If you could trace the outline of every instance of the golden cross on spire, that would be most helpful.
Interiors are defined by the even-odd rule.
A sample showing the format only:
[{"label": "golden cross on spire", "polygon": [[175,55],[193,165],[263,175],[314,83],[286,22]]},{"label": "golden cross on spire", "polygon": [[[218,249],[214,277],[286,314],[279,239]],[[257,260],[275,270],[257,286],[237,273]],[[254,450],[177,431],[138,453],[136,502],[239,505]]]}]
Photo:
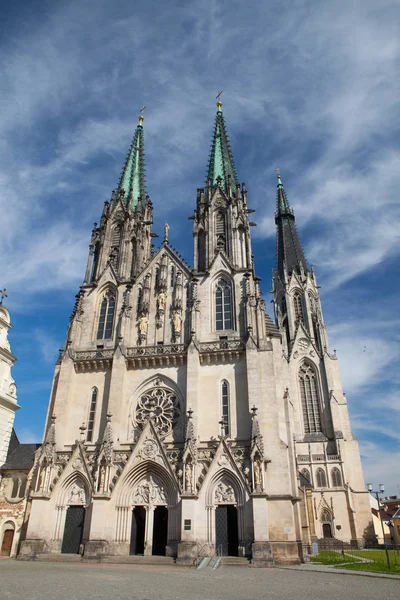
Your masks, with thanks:
[{"label": "golden cross on spire", "polygon": [[221,99],[220,101],[221,94],[222,96],[223,91],[219,91],[217,94],[216,98],[217,100],[216,106],[217,106],[219,112],[221,111],[222,103]]},{"label": "golden cross on spire", "polygon": [[146,108],[146,107],[144,104],[140,110],[140,114],[138,118],[140,124],[142,124],[144,120],[144,116],[143,114]]}]

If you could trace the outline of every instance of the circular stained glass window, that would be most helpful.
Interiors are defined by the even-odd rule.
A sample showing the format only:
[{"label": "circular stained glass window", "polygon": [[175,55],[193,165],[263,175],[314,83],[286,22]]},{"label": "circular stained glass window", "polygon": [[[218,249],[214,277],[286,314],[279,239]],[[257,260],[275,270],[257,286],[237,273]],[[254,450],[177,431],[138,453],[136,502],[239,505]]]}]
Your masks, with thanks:
[{"label": "circular stained glass window", "polygon": [[175,427],[181,415],[181,410],[179,401],[175,393],[168,389],[161,387],[156,387],[142,394],[136,406],[135,417],[136,425],[141,430],[151,417],[160,435],[165,436]]}]

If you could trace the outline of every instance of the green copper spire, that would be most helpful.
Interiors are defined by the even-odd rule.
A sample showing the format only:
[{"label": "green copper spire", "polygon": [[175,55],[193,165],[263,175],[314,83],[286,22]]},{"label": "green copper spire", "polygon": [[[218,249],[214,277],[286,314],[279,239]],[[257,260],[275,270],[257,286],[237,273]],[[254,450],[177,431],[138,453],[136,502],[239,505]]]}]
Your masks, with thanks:
[{"label": "green copper spire", "polygon": [[146,197],[145,180],[144,153],[144,147],[143,124],[144,118],[142,114],[139,117],[139,124],[136,129],[135,133],[120,180],[118,188],[118,192],[125,191],[124,199],[127,204],[128,202],[131,209],[135,210],[140,199],[144,202]]},{"label": "green copper spire", "polygon": [[277,228],[277,265],[276,267],[277,273],[283,281],[285,276],[285,269],[289,275],[294,271],[300,272],[301,268],[305,273],[309,270],[297,229],[295,223],[295,217],[292,209],[289,204],[280,176],[279,169],[277,169],[278,174],[277,195],[277,209],[275,215],[275,221]]},{"label": "green copper spire", "polygon": [[237,181],[237,177],[232,154],[226,129],[222,111],[222,102],[217,101],[217,111],[208,169],[207,183],[209,180],[214,189],[218,183],[227,194],[228,191],[228,180],[230,176],[232,190],[235,191]]}]

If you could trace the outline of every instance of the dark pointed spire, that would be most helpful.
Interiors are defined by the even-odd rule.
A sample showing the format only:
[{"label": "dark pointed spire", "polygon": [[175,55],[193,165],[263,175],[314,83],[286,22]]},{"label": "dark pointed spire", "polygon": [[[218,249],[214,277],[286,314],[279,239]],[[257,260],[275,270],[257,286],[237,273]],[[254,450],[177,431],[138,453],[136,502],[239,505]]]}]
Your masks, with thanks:
[{"label": "dark pointed spire", "polygon": [[212,142],[206,183],[210,182],[213,189],[219,184],[226,193],[228,193],[229,183],[234,193],[238,182],[231,149],[222,111],[222,103],[219,99],[217,103],[217,111]]},{"label": "dark pointed spire", "polygon": [[277,207],[275,217],[275,221],[277,228],[277,274],[284,281],[285,271],[288,276],[294,271],[299,272],[302,270],[308,272],[308,267],[295,223],[295,217],[292,209],[289,204],[281,179],[278,171],[277,198]]},{"label": "dark pointed spire", "polygon": [[136,210],[140,199],[144,204],[146,196],[145,177],[144,154],[143,115],[139,115],[139,124],[136,129],[132,143],[123,169],[118,187],[118,194],[123,190],[125,202],[129,205],[132,210]]}]

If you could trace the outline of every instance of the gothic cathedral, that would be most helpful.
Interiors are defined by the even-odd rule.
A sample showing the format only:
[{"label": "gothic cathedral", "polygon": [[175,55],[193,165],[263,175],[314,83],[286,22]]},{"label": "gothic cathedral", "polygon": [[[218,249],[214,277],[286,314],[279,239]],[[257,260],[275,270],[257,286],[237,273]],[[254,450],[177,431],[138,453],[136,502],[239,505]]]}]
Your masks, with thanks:
[{"label": "gothic cathedral", "polygon": [[336,538],[359,546],[370,519],[369,499],[364,484],[358,445],[350,427],[346,398],[342,390],[336,355],[330,353],[315,274],[306,261],[287,196],[278,175],[276,215],[277,243],[276,270],[273,283],[274,321],[267,315],[253,264],[247,191],[238,181],[220,102],[218,103],[205,188],[198,189],[193,219],[193,269],[188,266],[170,245],[166,225],[162,245],[155,253],[152,243],[153,206],[145,190],[143,116],[139,121],[117,189],[112,195],[92,233],[86,271],[68,327],[65,346],[56,365],[42,448],[36,458],[31,494],[32,504],[27,536],[20,551],[25,559],[45,553],[79,553],[95,558],[136,555],[167,555],[184,564],[192,564],[200,557],[218,554],[251,558],[255,566],[302,561],[305,546],[321,538]]}]

